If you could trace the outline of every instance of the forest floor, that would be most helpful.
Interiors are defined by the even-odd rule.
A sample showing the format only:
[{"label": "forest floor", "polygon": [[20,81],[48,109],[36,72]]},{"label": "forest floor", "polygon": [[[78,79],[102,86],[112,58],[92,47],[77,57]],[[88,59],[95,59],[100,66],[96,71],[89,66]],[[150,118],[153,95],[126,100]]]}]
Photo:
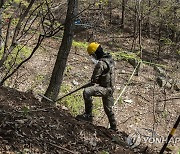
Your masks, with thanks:
[{"label": "forest floor", "polygon": [[[63,105],[51,106],[40,102],[41,98],[38,97],[38,93],[44,93],[48,85],[53,66],[55,61],[60,42],[60,39],[47,39],[43,44],[45,47],[35,54],[31,60],[18,71],[15,78],[11,79],[8,84],[11,88],[2,88],[0,90],[0,152],[3,153],[68,153],[98,153],[102,154],[109,153],[125,154],[133,153],[157,153],[164,143],[160,143],[152,142],[151,138],[152,134],[158,137],[167,137],[168,134],[180,113],[180,94],[178,91],[161,89],[155,82],[156,74],[152,66],[143,63],[140,68],[139,76],[134,76],[124,92],[120,101],[115,105],[114,110],[118,124],[118,128],[119,132],[114,132],[107,129],[108,121],[103,111],[102,104],[98,107],[98,114],[96,113],[93,124],[82,121],[77,121],[70,112],[67,107]],[[87,56],[86,49],[81,47],[73,47],[69,56],[63,83],[65,85],[69,85],[71,89],[75,89],[81,85],[85,84],[90,78],[94,66]],[[116,60],[116,90],[114,96],[116,100],[122,90],[125,86],[133,71],[133,67],[126,61],[122,60]],[[132,38],[128,38],[123,33],[121,37],[112,40],[110,35],[98,35],[96,40],[99,40],[106,51],[115,51],[120,48],[126,50],[130,50],[130,45],[132,42]],[[158,62],[168,66],[167,71],[170,75],[177,64],[178,58],[168,53]],[[144,39],[142,44],[145,44],[144,61],[156,54],[152,53],[152,46],[155,46],[155,41]],[[134,143],[139,145],[133,149],[127,146],[126,140],[129,134],[134,135],[141,134],[141,139],[140,143]],[[169,153],[177,154],[180,146],[180,139],[177,143],[170,143],[169,149]],[[176,138],[180,137],[180,125],[175,135]],[[177,71],[174,75],[179,80],[180,72]],[[79,93],[74,96],[82,97],[83,96]],[[144,137],[150,137],[146,143]],[[83,112],[83,106],[79,109]],[[19,89],[17,91],[12,88]]]},{"label": "forest floor", "polygon": [[0,103],[1,101],[0,110],[0,119],[1,123],[0,132],[0,153],[33,153],[31,154],[38,153],[80,153],[102,153],[107,151],[111,151],[111,153],[123,153],[130,154],[134,151],[129,150],[127,145],[124,140],[124,134],[118,134],[105,128],[100,126],[96,126],[90,123],[82,121],[79,121],[72,117],[72,115],[66,111],[56,106],[48,105],[43,104],[34,97],[32,93],[26,93],[17,91],[13,89],[7,88],[0,88]]}]

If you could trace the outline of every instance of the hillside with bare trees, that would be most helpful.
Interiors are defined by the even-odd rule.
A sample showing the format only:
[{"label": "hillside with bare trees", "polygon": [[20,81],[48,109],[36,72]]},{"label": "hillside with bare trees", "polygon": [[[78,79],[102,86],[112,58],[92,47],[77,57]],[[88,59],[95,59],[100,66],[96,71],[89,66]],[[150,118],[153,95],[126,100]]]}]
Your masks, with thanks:
[{"label": "hillside with bare trees", "polygon": [[[178,118],[180,114],[180,26],[179,19],[180,13],[179,4],[179,0],[160,0],[156,1],[150,0],[123,0],[119,1],[111,0],[37,0],[1,0],[0,5],[0,100],[0,153],[93,153],[102,154],[115,153],[119,154],[140,153],[159,153]],[[93,98],[93,113],[94,119],[93,123],[82,121],[78,121],[75,117],[84,112],[83,88],[76,92],[61,99],[58,99],[90,81],[94,66],[86,51],[89,43],[97,42],[103,47],[104,51],[110,53],[115,61],[115,81],[114,104],[113,109],[117,122],[118,132],[109,130],[109,123],[103,109],[102,100],[99,98]],[[180,150],[180,126],[178,123],[173,132],[173,136],[169,142],[163,153],[179,154]],[[56,100],[60,100],[53,103],[48,100]]]}]

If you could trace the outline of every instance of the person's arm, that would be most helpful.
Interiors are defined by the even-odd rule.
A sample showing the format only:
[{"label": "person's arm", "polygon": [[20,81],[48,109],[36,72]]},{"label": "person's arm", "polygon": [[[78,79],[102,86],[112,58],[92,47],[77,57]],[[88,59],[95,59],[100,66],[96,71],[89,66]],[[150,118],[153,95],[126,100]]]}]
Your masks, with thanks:
[{"label": "person's arm", "polygon": [[107,64],[106,66],[105,62],[101,61],[99,61],[96,65],[93,72],[91,79],[92,84],[96,84],[94,83],[98,84],[99,78],[102,74],[105,69],[107,69]]}]

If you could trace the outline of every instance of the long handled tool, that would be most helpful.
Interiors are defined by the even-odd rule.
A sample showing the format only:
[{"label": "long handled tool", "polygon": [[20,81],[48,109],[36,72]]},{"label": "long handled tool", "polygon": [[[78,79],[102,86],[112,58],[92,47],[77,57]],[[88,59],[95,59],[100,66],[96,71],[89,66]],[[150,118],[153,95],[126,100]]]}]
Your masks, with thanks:
[{"label": "long handled tool", "polygon": [[59,101],[65,97],[66,97],[84,88],[91,86],[93,84],[90,82],[86,84],[68,93],[61,97],[56,100],[53,100],[41,94],[37,94],[40,96],[51,102],[55,102],[54,103],[58,101]]},{"label": "long handled tool", "polygon": [[180,114],[175,124],[174,125],[174,126],[168,136],[167,140],[163,146],[159,154],[163,154],[171,138],[172,136],[173,138],[173,134],[174,135],[177,128],[180,122]]}]

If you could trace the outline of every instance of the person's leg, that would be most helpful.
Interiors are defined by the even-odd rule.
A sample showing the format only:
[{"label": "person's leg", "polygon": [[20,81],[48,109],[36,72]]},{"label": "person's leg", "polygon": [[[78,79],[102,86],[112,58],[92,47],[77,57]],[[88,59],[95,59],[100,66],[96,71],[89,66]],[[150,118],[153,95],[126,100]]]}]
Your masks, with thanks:
[{"label": "person's leg", "polygon": [[107,90],[106,88],[95,85],[96,86],[92,86],[84,89],[83,96],[85,104],[85,113],[90,114],[92,114],[92,110],[93,106],[92,101],[93,101],[92,96],[97,96],[102,97],[106,95],[107,91]]},{"label": "person's leg", "polygon": [[114,104],[114,100],[113,96],[107,96],[102,98],[103,102],[104,110],[108,118],[110,125],[110,129],[117,130],[117,126],[114,114],[112,110],[112,108]]},{"label": "person's leg", "polygon": [[92,97],[94,92],[93,93],[93,88],[91,87],[87,87],[89,88],[85,88],[83,92],[83,97],[85,105],[85,113],[91,115],[92,115],[92,110],[93,106],[92,101],[93,101]]},{"label": "person's leg", "polygon": [[102,97],[106,95],[107,91],[107,89],[103,87],[101,87],[97,85],[89,87],[88,87],[84,89],[83,95],[85,106],[85,113],[81,115],[78,115],[77,118],[80,119],[86,120],[89,121],[93,121],[91,120],[92,118],[92,111],[93,107],[92,100],[93,102],[92,96],[97,96]]}]

